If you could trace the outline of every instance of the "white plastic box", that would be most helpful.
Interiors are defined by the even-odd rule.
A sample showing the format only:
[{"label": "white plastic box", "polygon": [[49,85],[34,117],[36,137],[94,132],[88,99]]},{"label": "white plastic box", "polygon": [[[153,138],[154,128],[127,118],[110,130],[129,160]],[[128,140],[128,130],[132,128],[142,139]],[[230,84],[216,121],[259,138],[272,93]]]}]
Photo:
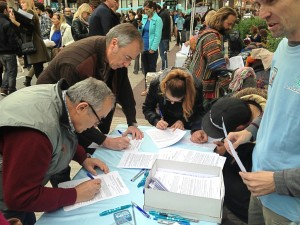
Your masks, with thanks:
[{"label": "white plastic box", "polygon": [[[209,166],[197,164],[167,160],[157,159],[154,164],[150,172],[145,184],[144,207],[145,210],[153,210],[161,212],[173,213],[185,217],[202,221],[206,221],[210,222],[221,223],[222,217],[222,213],[225,189],[224,188],[224,184],[222,172],[222,168],[213,166]],[[201,197],[170,192],[152,189],[148,187],[150,180],[154,175],[159,168],[171,170],[175,170],[184,171],[190,173],[200,173],[210,175],[214,175],[220,177],[220,198],[218,199]]]}]

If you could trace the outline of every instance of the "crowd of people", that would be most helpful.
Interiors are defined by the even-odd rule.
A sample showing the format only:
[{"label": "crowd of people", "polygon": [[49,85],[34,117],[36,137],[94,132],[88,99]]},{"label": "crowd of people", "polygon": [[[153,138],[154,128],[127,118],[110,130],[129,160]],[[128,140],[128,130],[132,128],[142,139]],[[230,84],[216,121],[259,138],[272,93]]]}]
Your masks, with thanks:
[{"label": "crowd of people", "polygon": [[[127,67],[134,61],[134,73],[138,74],[140,58],[144,77],[149,72],[156,72],[158,56],[162,59],[162,74],[153,79],[141,94],[145,99],[142,109],[146,119],[158,129],[191,129],[191,141],[200,144],[208,141],[208,137],[219,138],[214,151],[227,158],[223,171],[225,190],[224,208],[240,220],[240,224],[261,225],[281,224],[287,225],[300,223],[299,159],[298,146],[299,121],[297,111],[300,91],[297,71],[300,37],[298,22],[300,6],[297,0],[276,1],[272,2],[256,0],[256,5],[259,9],[259,16],[266,20],[269,30],[274,37],[285,36],[274,55],[268,92],[257,88],[250,82],[244,82],[250,75],[244,71],[234,80],[235,92],[228,95],[224,88],[233,80],[224,71],[228,62],[224,54],[224,38],[232,29],[238,18],[238,13],[230,7],[223,7],[218,10],[210,10],[201,18],[196,16],[193,29],[199,30],[192,38],[187,34],[190,29],[190,16],[179,12],[170,13],[166,5],[161,6],[150,0],[145,1],[142,9],[137,12],[129,11],[128,16],[118,15],[119,2],[115,0],[104,0],[94,11],[88,3],[81,4],[73,16],[70,8],[65,8],[63,12],[52,12],[40,3],[29,0],[20,0],[20,8],[33,16],[29,20],[0,0],[0,60],[4,67],[4,74],[1,86],[1,95],[6,96],[0,103],[0,210],[11,224],[33,225],[36,221],[34,212],[55,210],[61,207],[92,199],[102,186],[99,179],[89,180],[73,188],[60,189],[58,183],[70,180],[70,161],[75,160],[95,176],[97,166],[106,174],[110,169],[99,159],[90,158],[95,149],[89,149],[90,143],[96,143],[112,150],[121,150],[130,146],[129,133],[133,139],[142,139],[144,134],[138,127],[136,116],[136,103],[129,79]],[[170,67],[167,56],[170,41],[174,34],[177,46],[186,42],[192,47],[183,67]],[[129,128],[119,138],[107,137],[117,103],[121,105]],[[16,91],[17,59],[18,55],[23,55],[25,65],[29,70],[24,82],[25,88]],[[252,27],[247,49],[266,44],[265,30]],[[231,154],[228,140],[231,140],[248,172],[240,172],[237,164]],[[34,74],[37,78],[37,85],[30,84]],[[229,134],[227,139],[223,132],[223,122]],[[52,46],[47,48],[45,39],[51,40]],[[50,180],[52,189],[44,186]]]}]

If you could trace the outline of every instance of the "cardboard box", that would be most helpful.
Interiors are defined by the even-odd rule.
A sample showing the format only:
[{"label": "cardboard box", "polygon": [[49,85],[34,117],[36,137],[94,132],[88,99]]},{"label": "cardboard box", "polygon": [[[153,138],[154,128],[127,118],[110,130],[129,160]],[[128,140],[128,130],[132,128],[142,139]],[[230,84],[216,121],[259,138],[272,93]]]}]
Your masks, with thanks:
[{"label": "cardboard box", "polygon": [[[197,164],[167,160],[157,159],[154,164],[152,168],[146,181],[145,187],[144,204],[144,209],[148,211],[153,210],[161,212],[165,212],[177,214],[187,218],[196,219],[202,221],[207,221],[212,222],[221,223],[224,195],[225,192],[222,171],[222,168],[213,166],[209,166]],[[148,188],[150,180],[154,175],[159,168],[163,169],[184,171],[190,173],[199,173],[203,174],[214,175],[220,177],[220,199],[207,198],[195,196],[164,191]]]}]

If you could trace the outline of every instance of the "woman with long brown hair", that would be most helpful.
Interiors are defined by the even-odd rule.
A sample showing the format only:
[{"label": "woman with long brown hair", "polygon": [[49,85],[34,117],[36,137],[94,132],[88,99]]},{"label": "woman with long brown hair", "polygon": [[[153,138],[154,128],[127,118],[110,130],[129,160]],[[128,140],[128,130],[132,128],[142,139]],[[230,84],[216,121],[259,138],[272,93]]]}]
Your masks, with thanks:
[{"label": "woman with long brown hair", "polygon": [[203,113],[203,102],[201,86],[195,83],[192,75],[185,68],[175,68],[173,69],[165,69],[163,73],[151,82],[147,96],[143,106],[143,112],[149,123],[159,129],[165,129],[169,127],[176,129],[189,129],[194,130],[200,127],[201,129],[201,117]]}]

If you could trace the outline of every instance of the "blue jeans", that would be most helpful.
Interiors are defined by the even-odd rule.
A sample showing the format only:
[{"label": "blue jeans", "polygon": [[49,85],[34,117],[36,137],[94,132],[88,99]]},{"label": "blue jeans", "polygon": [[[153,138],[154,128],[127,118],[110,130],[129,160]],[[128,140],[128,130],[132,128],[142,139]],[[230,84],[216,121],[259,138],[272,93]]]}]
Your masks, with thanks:
[{"label": "blue jeans", "polygon": [[6,54],[4,55],[0,55],[0,60],[3,66],[4,72],[1,88],[6,89],[10,92],[12,92],[16,91],[16,86],[17,68],[17,62],[16,55],[14,54]]},{"label": "blue jeans", "polygon": [[164,70],[166,68],[168,68],[168,65],[167,52],[169,48],[169,39],[163,39],[165,40],[161,40],[159,45],[159,49],[161,60],[162,65],[161,69]]}]

